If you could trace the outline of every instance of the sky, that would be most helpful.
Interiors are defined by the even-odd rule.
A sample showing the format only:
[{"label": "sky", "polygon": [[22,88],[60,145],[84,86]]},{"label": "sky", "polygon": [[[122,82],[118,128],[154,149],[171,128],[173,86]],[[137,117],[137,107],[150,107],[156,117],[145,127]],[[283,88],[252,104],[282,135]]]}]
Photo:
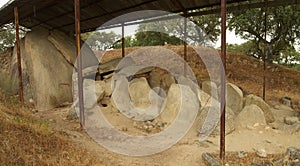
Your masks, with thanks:
[{"label": "sky", "polygon": [[[241,39],[240,37],[235,35],[234,32],[228,31],[228,29],[226,34],[227,38],[227,43],[234,44],[240,44],[246,41],[246,40]],[[134,34],[137,27],[136,25],[131,25],[133,26],[126,26],[124,30],[125,32],[126,37],[128,35],[130,36]],[[113,31],[117,34],[121,34],[121,28],[114,28],[106,31]],[[0,0],[0,8],[9,1],[10,0]],[[215,46],[216,48],[220,47],[221,43],[220,38],[219,36],[219,40],[216,42]]]},{"label": "sky", "polygon": [[0,0],[0,8],[9,1],[10,0]]}]

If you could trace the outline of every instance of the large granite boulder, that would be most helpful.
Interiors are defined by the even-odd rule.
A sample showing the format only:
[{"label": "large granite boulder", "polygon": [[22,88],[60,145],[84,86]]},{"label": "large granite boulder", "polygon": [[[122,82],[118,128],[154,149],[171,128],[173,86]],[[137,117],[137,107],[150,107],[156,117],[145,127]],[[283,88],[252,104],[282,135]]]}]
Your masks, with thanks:
[{"label": "large granite boulder", "polygon": [[236,124],[241,127],[245,127],[252,126],[255,124],[266,125],[266,121],[265,118],[264,113],[261,109],[261,108],[256,105],[250,104],[252,105],[245,106],[241,112],[240,112],[236,118]]},{"label": "large granite boulder", "polygon": [[[26,56],[25,63],[28,70],[29,79],[30,81],[33,100],[37,109],[41,110],[47,110],[59,106],[63,103],[72,102],[72,75],[75,64],[76,56],[75,50],[76,52],[75,37],[70,37],[61,32],[57,31],[49,32],[48,30],[41,28],[36,28],[26,34],[24,43],[25,47],[20,52]],[[93,53],[87,46],[82,46],[83,68],[96,65],[98,62]]]},{"label": "large granite boulder", "polygon": [[245,99],[245,106],[251,105],[252,104],[256,105],[261,108],[261,109],[264,113],[265,117],[267,123],[271,123],[275,121],[275,119],[271,110],[270,106],[261,98],[252,94],[250,95],[248,95]]}]

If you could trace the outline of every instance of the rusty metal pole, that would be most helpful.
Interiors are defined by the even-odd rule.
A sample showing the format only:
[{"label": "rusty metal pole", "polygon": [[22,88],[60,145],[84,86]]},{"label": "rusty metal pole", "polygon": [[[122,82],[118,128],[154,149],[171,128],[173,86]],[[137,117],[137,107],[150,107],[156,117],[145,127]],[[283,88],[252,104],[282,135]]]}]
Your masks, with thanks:
[{"label": "rusty metal pole", "polygon": [[125,44],[124,31],[124,23],[122,23],[122,57],[125,57]]},{"label": "rusty metal pole", "polygon": [[265,0],[265,7],[264,22],[264,47],[263,62],[263,99],[266,100],[266,64],[267,48],[267,41],[266,43],[267,38],[266,40],[267,34],[267,14],[268,2],[269,1]]},{"label": "rusty metal pole", "polygon": [[15,23],[16,37],[17,54],[18,69],[19,85],[20,100],[22,105],[24,104],[23,89],[22,72],[21,58],[20,45],[19,28],[19,17],[18,8],[16,5],[14,8]]},{"label": "rusty metal pole", "polygon": [[187,11],[185,11],[184,14],[184,62],[185,60],[184,67],[184,76],[188,75],[187,74],[187,65],[186,67],[187,59]]},{"label": "rusty metal pole", "polygon": [[82,57],[80,52],[81,50],[81,41],[80,32],[81,34],[80,25],[80,0],[74,0],[75,16],[75,24],[76,42],[76,52],[77,60],[78,78],[78,89],[79,99],[80,117],[80,121],[81,127],[84,127],[85,123],[84,112],[84,106],[83,91],[83,87],[82,68]]},{"label": "rusty metal pole", "polygon": [[224,164],[225,158],[225,125],[226,99],[226,0],[221,0],[221,57],[224,68],[224,72],[223,74],[221,69],[221,107],[220,112],[221,110],[220,129],[220,158],[223,164]]}]

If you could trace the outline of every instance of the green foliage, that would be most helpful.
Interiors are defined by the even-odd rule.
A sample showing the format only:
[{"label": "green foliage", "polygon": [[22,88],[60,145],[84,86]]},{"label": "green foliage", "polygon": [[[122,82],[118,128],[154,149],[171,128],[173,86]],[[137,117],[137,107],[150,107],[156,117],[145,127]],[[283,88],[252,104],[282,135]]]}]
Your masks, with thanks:
[{"label": "green foliage", "polygon": [[[292,68],[296,68],[294,69],[300,70],[300,52],[298,52],[292,47],[288,47],[280,53],[280,56],[277,56],[276,59],[273,60],[275,63],[283,65]],[[248,41],[239,45],[237,44],[226,44],[226,46],[227,52],[236,53],[240,53],[245,55],[252,56],[258,59],[261,58],[257,56],[255,48],[255,43],[251,41]]]},{"label": "green foliage", "polygon": [[267,58],[270,63],[279,58],[283,52],[289,48],[293,48],[293,45],[299,43],[300,33],[300,5],[294,5],[292,6],[283,6],[268,8],[267,11],[264,9],[252,9],[240,11],[236,11],[229,16],[229,20],[228,24],[229,30],[235,30],[236,34],[241,36],[243,38],[251,41],[255,49],[254,55],[260,58],[263,56],[264,50],[264,33],[265,29],[264,20],[265,11],[267,13],[266,25],[267,33]]},{"label": "green foliage", "polygon": [[173,35],[171,36],[167,34],[159,32],[147,31],[145,32],[138,32],[135,34],[136,40],[136,44],[139,46],[147,46],[164,45],[168,44],[173,45],[179,45],[184,43],[180,40],[180,39]]},{"label": "green foliage", "polygon": [[104,50],[112,48],[115,42],[116,44],[117,40],[120,40],[121,38],[121,36],[116,34],[113,32],[112,31],[107,33],[108,32],[101,32],[98,31],[94,32],[90,32],[82,34],[81,35],[82,40],[86,42],[91,48],[91,49],[96,50]]},{"label": "green foliage", "polygon": [[[136,44],[140,46],[163,45],[167,44],[174,45],[178,45],[183,44],[184,34],[184,21],[183,17],[178,19],[173,19],[148,23],[139,25],[135,36],[136,40]],[[210,42],[214,42],[217,40],[220,33],[220,29],[219,25],[220,23],[218,15],[210,15],[208,16],[191,17],[187,23],[187,43],[193,45],[197,45],[201,44],[208,45],[213,44]]]},{"label": "green foliage", "polygon": [[[125,46],[126,47],[131,47],[138,46],[137,41],[134,37],[130,36],[126,36],[128,37],[125,37],[125,42],[124,40]],[[121,40],[120,40],[116,42],[113,46],[114,49],[117,49],[122,48],[122,44]]]},{"label": "green foliage", "polygon": [[256,52],[254,44],[252,41],[249,41],[245,42],[239,45],[237,44],[226,44],[226,46],[227,52],[238,53],[244,54],[250,56],[254,56],[252,57],[258,58],[258,55],[257,57]]},{"label": "green foliage", "polygon": [[[6,48],[13,47],[15,43],[15,28],[14,24],[7,24],[0,28],[0,51],[4,51]],[[24,37],[28,29],[24,28],[25,27],[20,27],[20,32],[19,30],[20,38]]]}]

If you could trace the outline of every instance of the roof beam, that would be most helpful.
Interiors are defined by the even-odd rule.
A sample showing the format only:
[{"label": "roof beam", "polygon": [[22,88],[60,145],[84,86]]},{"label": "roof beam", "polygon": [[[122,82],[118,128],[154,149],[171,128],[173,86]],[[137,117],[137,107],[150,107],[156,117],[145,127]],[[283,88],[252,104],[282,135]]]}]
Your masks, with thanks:
[{"label": "roof beam", "polygon": [[[236,6],[231,6],[227,4],[227,13],[234,12],[234,11],[250,9],[257,8],[263,8],[265,4],[263,3],[265,2],[261,2],[259,3],[247,4],[243,4]],[[178,18],[178,16],[184,16],[183,14],[180,14],[176,15],[172,15],[156,18],[146,19],[141,21],[135,22],[125,23],[125,26],[134,25],[143,23],[147,23],[151,22],[160,21],[171,19]],[[197,16],[213,14],[217,14],[220,13],[221,9],[221,8],[217,7],[219,8],[214,8],[192,13],[187,13],[187,17]],[[269,1],[268,7],[269,6],[270,7],[285,6],[297,4],[300,4],[300,0],[293,0],[288,2],[279,0],[275,0],[273,1]],[[90,29],[83,31],[84,32],[92,31],[97,30],[101,30],[113,28],[122,26],[120,25],[122,24],[117,24],[109,26],[100,28]]]},{"label": "roof beam", "polygon": [[[116,13],[131,9],[135,9],[134,8],[142,6],[147,4],[152,3],[156,1],[159,1],[157,0],[147,0],[147,1],[137,4],[136,5],[121,9],[114,11],[99,15],[86,19],[81,20],[82,23],[88,21],[98,18],[108,15],[112,15]],[[69,24],[65,24],[61,26],[55,27],[55,29],[60,29],[67,26],[73,25],[75,23],[67,23]]]},{"label": "roof beam", "polygon": [[[73,17],[74,9],[71,10],[66,12],[59,15],[54,16],[44,21],[39,23],[39,24],[34,25],[31,27],[29,28],[33,28],[42,24],[46,24],[45,23],[53,20],[58,19],[62,17],[68,15],[72,15]],[[90,6],[98,3],[104,0],[95,0],[81,7],[81,9],[84,9]]]}]

